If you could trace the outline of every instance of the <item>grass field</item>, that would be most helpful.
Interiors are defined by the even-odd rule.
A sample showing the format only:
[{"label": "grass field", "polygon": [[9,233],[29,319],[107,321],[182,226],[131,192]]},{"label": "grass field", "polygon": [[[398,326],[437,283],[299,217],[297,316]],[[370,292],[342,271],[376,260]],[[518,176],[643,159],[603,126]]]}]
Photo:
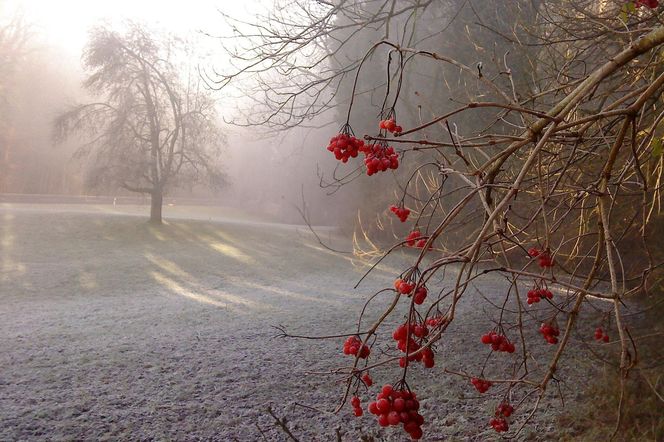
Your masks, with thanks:
[{"label": "grass field", "polygon": [[[294,333],[323,335],[354,330],[358,311],[368,296],[391,283],[405,261],[403,254],[389,261],[357,290],[351,288],[366,269],[345,256],[322,248],[303,227],[267,223],[244,216],[240,211],[166,207],[167,223],[161,227],[148,226],[137,207],[4,204],[0,206],[0,368],[0,440],[67,440],[128,439],[191,440],[198,439],[254,441],[263,439],[286,440],[265,410],[268,405],[290,421],[289,426],[301,440],[334,440],[337,427],[342,429],[343,440],[358,440],[361,434],[370,434],[378,440],[403,440],[403,431],[379,429],[372,417],[352,418],[349,404],[340,414],[318,413],[298,403],[331,410],[341,396],[340,378],[311,374],[340,366],[347,361],[340,355],[341,340],[292,340],[275,338],[274,325],[282,324]],[[495,440],[495,435],[486,425],[500,394],[479,396],[463,380],[441,376],[443,367],[472,370],[482,365],[486,354],[476,339],[490,324],[483,309],[472,299],[459,307],[464,320],[452,326],[438,350],[438,366],[431,372],[413,368],[411,385],[421,398],[426,419],[425,440]],[[550,440],[554,431],[556,399],[548,398],[524,436],[529,440]],[[378,383],[396,379],[395,369],[382,369],[372,373]],[[500,291],[501,280],[477,283],[485,294]],[[384,304],[379,297],[369,308],[368,318],[373,318]],[[567,399],[574,398],[576,387],[561,384]],[[574,368],[561,367],[560,375],[577,375]]]}]

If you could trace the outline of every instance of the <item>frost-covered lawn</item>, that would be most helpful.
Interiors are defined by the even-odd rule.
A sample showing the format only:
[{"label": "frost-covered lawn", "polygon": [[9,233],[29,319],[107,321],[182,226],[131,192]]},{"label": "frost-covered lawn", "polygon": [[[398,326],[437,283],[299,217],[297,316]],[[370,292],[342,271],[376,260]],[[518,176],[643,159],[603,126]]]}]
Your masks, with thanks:
[{"label": "frost-covered lawn", "polygon": [[[209,214],[210,209],[166,208],[166,215],[197,220],[172,219],[161,228],[149,227],[137,208],[3,204],[0,209],[0,440],[31,439],[138,439],[183,440],[200,439],[262,441],[258,425],[269,440],[285,440],[264,410],[270,403],[280,416],[287,416],[293,433],[303,440],[335,440],[335,428],[341,427],[344,440],[358,440],[360,427],[381,440],[403,440],[402,430],[379,430],[373,417],[351,418],[350,404],[338,415],[316,413],[295,403],[332,409],[342,392],[337,378],[310,374],[349,362],[339,353],[343,340],[307,341],[275,339],[273,325],[282,324],[297,334],[325,334],[351,331],[364,298],[390,283],[400,270],[393,260],[356,291],[351,288],[364,271],[347,257],[321,249],[304,228],[264,223],[232,212]],[[478,396],[463,380],[437,376],[444,365],[456,369],[482,365],[486,352],[476,340],[489,324],[476,302],[468,304],[464,326],[451,326],[449,337],[441,346],[431,381],[423,382],[423,368],[415,368],[411,385],[422,399],[426,420],[425,441],[449,438],[486,440],[495,437],[487,428],[488,417],[499,398]],[[546,439],[553,422],[551,414],[542,413],[529,437]],[[377,383],[397,379],[384,370],[372,374]]]}]

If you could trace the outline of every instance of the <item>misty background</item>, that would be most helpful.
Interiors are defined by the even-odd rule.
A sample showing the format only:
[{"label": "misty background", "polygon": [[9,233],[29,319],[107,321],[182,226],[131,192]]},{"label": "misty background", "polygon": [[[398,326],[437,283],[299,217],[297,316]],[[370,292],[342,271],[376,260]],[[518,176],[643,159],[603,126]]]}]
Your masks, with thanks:
[{"label": "misty background", "polygon": [[[234,207],[281,222],[304,223],[300,210],[306,205],[308,223],[339,226],[351,231],[359,218],[367,222],[368,230],[376,230],[375,223],[393,223],[386,210],[398,193],[399,185],[414,172],[407,163],[396,172],[359,181],[356,165],[339,165],[324,147],[344,123],[353,87],[354,72],[335,77],[292,100],[293,110],[275,112],[279,99],[316,78],[316,70],[289,76],[270,72],[240,75],[227,85],[214,81],[243,67],[232,55],[244,56],[248,46],[241,33],[251,34],[251,24],[269,19],[272,2],[255,0],[241,3],[207,1],[197,2],[193,8],[180,3],[136,2],[93,3],[80,1],[52,2],[3,0],[0,4],[4,23],[19,20],[21,40],[15,49],[9,44],[2,94],[4,130],[0,134],[0,193],[6,201],[18,194],[43,195],[92,196],[145,201],[147,197],[115,187],[92,186],[89,158],[74,156],[86,137],[71,137],[56,146],[53,142],[53,120],[70,105],[90,100],[81,86],[86,74],[80,60],[91,29],[100,23],[111,29],[123,29],[131,22],[185,40],[187,51],[181,58],[181,69],[190,79],[199,76],[216,100],[225,141],[219,161],[228,183],[214,192],[204,186],[183,186],[167,190],[167,204],[194,203]],[[495,39],[495,34],[487,28],[475,26],[472,33],[466,32],[478,15],[489,24],[507,32],[514,20],[527,20],[534,9],[491,6],[477,11],[455,1],[432,4],[416,27],[409,28],[408,13],[393,17],[386,33],[406,43],[417,43],[430,50],[448,54],[472,67],[483,59],[485,72],[495,75],[503,68],[501,54],[509,53],[517,87],[531,88],[526,75],[529,61],[522,46]],[[397,112],[400,123],[406,127],[452,109],[480,88],[453,67],[417,60],[409,63]],[[356,135],[375,133],[386,86],[385,70],[386,48],[375,51],[363,66],[351,119]],[[383,39],[386,30],[366,27],[355,32],[343,16],[335,18],[338,28],[324,50],[336,54],[317,67],[324,76],[333,70],[357,65],[371,43]],[[458,132],[483,129],[482,119],[455,121]],[[367,1],[357,13],[371,14],[380,5]],[[454,40],[437,38],[441,25],[446,33],[457,36]],[[436,154],[423,151],[418,154],[425,161]],[[337,44],[345,39],[363,44]],[[396,193],[380,191],[387,186]]]},{"label": "misty background", "polygon": [[[620,19],[622,0],[426,0],[276,0],[168,2],[160,1],[0,0],[0,319],[0,438],[125,439],[284,440],[271,408],[308,440],[403,440],[400,433],[351,417],[348,406],[338,414],[320,413],[304,403],[329,410],[338,404],[342,338],[382,318],[372,352],[392,358],[392,330],[417,311],[409,298],[397,296],[384,316],[395,282],[411,277],[429,284],[430,295],[421,308],[420,322],[433,318],[446,334],[436,343],[437,361],[432,372],[408,368],[408,382],[421,396],[428,436],[487,441],[502,438],[488,427],[499,396],[518,398],[510,383],[478,396],[466,378],[507,379],[499,364],[490,363],[479,336],[504,325],[502,313],[518,311],[520,340],[536,343],[522,356],[542,361],[550,355],[537,329],[543,321],[562,321],[574,292],[551,279],[557,305],[544,302],[527,311],[519,300],[532,278],[484,271],[499,253],[489,238],[468,267],[465,255],[489,221],[480,195],[506,198],[525,158],[519,149],[494,164],[501,181],[489,183],[485,194],[474,186],[486,171],[476,168],[528,134],[530,115],[540,117],[629,42]],[[613,330],[610,304],[589,298],[570,356],[557,373],[570,381],[548,389],[522,436],[527,440],[554,440],[567,429],[556,426],[561,396],[573,403],[585,400],[579,386],[606,365],[591,334],[597,323]],[[400,168],[368,177],[361,156],[342,164],[326,148],[332,137],[345,129],[396,148]],[[502,252],[524,269],[532,262],[529,247],[556,248],[555,241],[539,231],[537,180],[528,174],[529,185],[507,210],[530,226]],[[149,147],[178,138],[183,141],[179,155],[200,154],[186,171],[160,183]],[[596,97],[578,108],[581,116],[599,101],[647,88],[650,80],[633,71],[602,84]],[[555,222],[566,248],[587,234],[577,232],[573,203]],[[625,20],[641,36],[644,26],[659,26],[659,11],[634,6]],[[396,364],[371,367],[376,387],[406,375]],[[411,233],[428,235],[444,226],[433,249],[403,247]],[[126,105],[122,112],[83,121],[76,112],[92,103],[106,110]],[[404,139],[379,131],[378,122],[391,117],[410,132]],[[160,109],[149,111],[138,82],[151,80]],[[580,159],[573,164],[588,181],[602,164]],[[300,341],[275,338],[275,330],[287,333],[333,337]],[[637,254],[634,236],[622,235],[615,250]],[[206,118],[193,121],[168,114],[180,105]],[[442,312],[450,299],[459,319],[447,329]],[[389,209],[397,205],[413,211],[408,222],[399,221]],[[599,160],[604,149],[599,136],[586,138]],[[465,268],[468,275],[463,301],[455,295]],[[513,113],[507,102],[518,103],[539,113]],[[578,220],[591,224],[594,208],[584,206]],[[523,366],[534,378],[550,366]],[[114,168],[127,173],[114,180],[103,174]],[[625,254],[627,272],[642,265]],[[438,117],[464,107],[471,110],[443,120]],[[126,54],[143,51],[129,70]],[[156,114],[164,126],[157,131],[149,124]],[[653,214],[654,237],[664,223]],[[661,55],[653,56],[651,69],[661,69]],[[466,173],[449,173],[468,159]],[[419,272],[431,260],[436,270]],[[561,264],[556,275],[570,276]],[[575,192],[560,192],[572,202]]]},{"label": "misty background", "polygon": [[[16,43],[8,42],[3,66],[2,99],[3,129],[0,136],[0,192],[4,201],[27,200],[16,195],[49,195],[48,201],[57,201],[57,197],[102,196],[116,199],[117,203],[146,201],[146,197],[118,188],[91,186],[89,161],[74,155],[85,137],[73,137],[55,146],[53,139],[53,121],[71,103],[84,102],[90,99],[81,86],[85,76],[80,58],[91,28],[100,23],[121,29],[128,20],[186,39],[190,53],[185,64],[189,75],[198,75],[198,70],[228,64],[214,35],[223,33],[225,24],[220,11],[241,18],[249,17],[267,3],[256,1],[233,5],[229,2],[197,2],[194,8],[177,3],[165,5],[160,2],[116,2],[70,2],[14,1],[3,0],[0,4],[0,18],[5,25],[14,20],[20,23]],[[228,184],[214,192],[204,186],[173,189],[166,194],[168,204],[192,203],[235,207],[282,222],[302,223],[303,219],[296,208],[301,207],[304,195],[311,222],[329,225],[347,223],[354,218],[353,210],[346,208],[348,196],[334,195],[319,186],[321,174],[328,173],[336,164],[324,149],[331,132],[336,131],[336,122],[323,123],[323,127],[298,128],[286,133],[269,133],[258,127],[243,127],[233,124],[238,115],[237,110],[244,105],[241,91],[228,89],[214,93],[226,141],[220,163]]]}]

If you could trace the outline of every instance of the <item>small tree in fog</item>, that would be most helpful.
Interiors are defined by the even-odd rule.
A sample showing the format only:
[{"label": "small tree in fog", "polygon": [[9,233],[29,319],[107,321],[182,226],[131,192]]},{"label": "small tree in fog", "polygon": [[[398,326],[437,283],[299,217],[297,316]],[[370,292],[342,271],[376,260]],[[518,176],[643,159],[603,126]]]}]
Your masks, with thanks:
[{"label": "small tree in fog", "polygon": [[92,158],[92,165],[89,183],[94,186],[118,187],[152,196],[150,222],[161,223],[163,195],[170,189],[184,185],[205,184],[214,188],[224,183],[218,160],[224,138],[219,126],[214,101],[208,92],[194,83],[182,79],[176,65],[176,56],[181,53],[179,40],[169,36],[159,39],[139,25],[130,24],[124,35],[103,26],[93,29],[82,59],[88,74],[83,86],[98,100],[93,102],[75,105],[57,117],[55,121],[55,139],[60,142],[76,132],[87,137],[76,156]]}]

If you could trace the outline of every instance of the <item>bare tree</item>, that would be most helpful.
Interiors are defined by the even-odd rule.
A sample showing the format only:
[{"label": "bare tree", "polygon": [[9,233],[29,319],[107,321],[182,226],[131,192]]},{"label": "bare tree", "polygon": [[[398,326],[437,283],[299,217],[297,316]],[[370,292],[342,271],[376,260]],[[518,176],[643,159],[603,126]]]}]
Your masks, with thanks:
[{"label": "bare tree", "polygon": [[170,35],[159,39],[138,24],[130,23],[124,35],[103,26],[93,30],[84,54],[84,62],[89,74],[83,85],[91,94],[98,97],[97,101],[75,106],[58,116],[55,122],[55,140],[60,141],[79,131],[90,137],[76,154],[81,157],[93,156],[90,185],[118,186],[130,191],[151,195],[150,222],[161,223],[163,195],[170,189],[187,184],[204,184],[217,187],[224,183],[218,160],[220,149],[224,141],[211,94],[196,82],[184,81],[177,67],[177,56],[184,54],[179,49],[180,41]]},{"label": "bare tree", "polygon": [[270,10],[260,14],[250,23],[224,16],[233,34],[216,36],[231,59],[231,65],[206,71],[204,76],[212,87],[222,88],[231,83],[243,89],[251,102],[250,110],[235,120],[239,124],[260,125],[277,128],[292,127],[304,124],[313,117],[329,110],[339,103],[339,85],[346,79],[352,79],[365,54],[361,48],[377,39],[394,37],[405,45],[411,43],[415,37],[413,21],[422,14],[448,8],[431,0],[378,1],[374,0],[351,1],[345,0],[324,1],[318,0],[276,0]]}]

